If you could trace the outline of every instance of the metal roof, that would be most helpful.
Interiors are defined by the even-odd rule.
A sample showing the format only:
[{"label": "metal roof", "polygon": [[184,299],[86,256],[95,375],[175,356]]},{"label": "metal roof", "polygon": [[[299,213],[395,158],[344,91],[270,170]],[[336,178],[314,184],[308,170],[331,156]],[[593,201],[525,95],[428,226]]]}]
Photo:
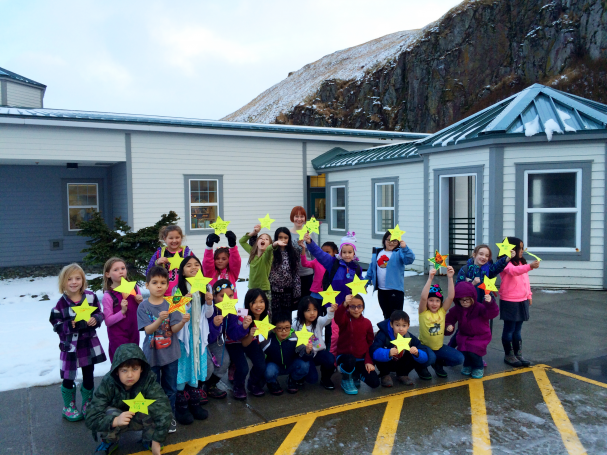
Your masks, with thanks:
[{"label": "metal roof", "polygon": [[369,149],[357,151],[345,151],[332,157],[327,160],[323,160],[323,154],[311,162],[316,170],[329,170],[333,168],[368,164],[372,164],[378,162],[388,162],[392,160],[400,160],[410,158],[419,158],[417,151],[419,141],[410,142],[391,145],[380,146]]},{"label": "metal roof", "polygon": [[0,77],[7,77],[14,80],[27,83],[33,85],[38,86],[42,88],[46,88],[46,85],[40,83],[32,80],[10,71],[0,67]]},{"label": "metal roof", "polygon": [[64,120],[86,122],[104,122],[134,124],[161,125],[169,126],[252,131],[333,136],[399,139],[418,139],[429,135],[421,133],[396,132],[390,131],[301,126],[221,121],[198,119],[144,115],[68,110],[50,109],[41,108],[36,109],[5,107],[0,107],[0,117],[25,118],[33,118],[53,120]]}]

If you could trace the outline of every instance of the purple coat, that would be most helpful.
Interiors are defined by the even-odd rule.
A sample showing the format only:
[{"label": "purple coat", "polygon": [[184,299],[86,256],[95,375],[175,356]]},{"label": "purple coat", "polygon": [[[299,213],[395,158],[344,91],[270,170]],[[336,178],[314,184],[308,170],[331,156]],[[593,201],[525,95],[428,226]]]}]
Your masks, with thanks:
[{"label": "purple coat", "polygon": [[216,342],[223,330],[224,331],[227,324],[227,319],[224,318],[224,321],[222,325],[218,327],[214,324],[213,320],[218,314],[217,308],[214,305],[213,310],[213,314],[211,317],[207,318],[209,327],[208,344],[212,344]]},{"label": "purple coat", "polygon": [[[137,322],[137,314],[138,304],[132,294],[127,297],[128,306],[126,314],[122,315],[121,309],[122,293],[113,290],[109,290],[104,293],[103,303],[109,342],[109,351],[110,361],[113,361],[114,354],[117,348],[123,344],[133,343],[139,346],[140,338]],[[140,295],[139,289],[136,285],[135,290]],[[110,306],[111,311],[106,307],[106,305]],[[117,319],[116,321],[111,319]],[[106,315],[111,314],[111,316]]]},{"label": "purple coat", "polygon": [[[455,305],[451,308],[446,317],[445,326],[458,324],[458,332],[456,338],[459,351],[466,352],[471,352],[480,356],[486,356],[486,349],[492,338],[489,321],[494,318],[499,314],[499,308],[494,300],[488,303],[476,301],[477,293],[475,286],[468,282],[460,282],[455,287]],[[469,308],[464,308],[460,305],[459,299],[471,296],[476,302]],[[445,329],[445,334],[449,336],[450,332]]]}]

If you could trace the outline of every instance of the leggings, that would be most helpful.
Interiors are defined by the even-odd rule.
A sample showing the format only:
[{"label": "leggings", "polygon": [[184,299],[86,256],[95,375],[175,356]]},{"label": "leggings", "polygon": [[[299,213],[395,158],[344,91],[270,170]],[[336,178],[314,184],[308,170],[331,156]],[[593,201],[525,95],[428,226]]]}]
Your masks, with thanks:
[{"label": "leggings", "polygon": [[403,310],[404,304],[404,291],[390,290],[378,289],[378,298],[379,304],[383,314],[384,319],[389,319],[393,311],[398,310]]},{"label": "leggings", "polygon": [[[522,325],[524,321],[511,321],[503,320],[504,323],[502,337],[502,343],[507,356],[512,348],[516,352],[520,351],[521,347],[521,343],[522,339],[521,334]],[[512,347],[509,346],[512,342]]]},{"label": "leggings", "polygon": [[[87,390],[92,390],[94,387],[94,365],[92,364],[81,368],[83,377],[83,382],[82,387]],[[74,380],[64,379],[62,384],[64,388],[69,389],[74,389]]]}]

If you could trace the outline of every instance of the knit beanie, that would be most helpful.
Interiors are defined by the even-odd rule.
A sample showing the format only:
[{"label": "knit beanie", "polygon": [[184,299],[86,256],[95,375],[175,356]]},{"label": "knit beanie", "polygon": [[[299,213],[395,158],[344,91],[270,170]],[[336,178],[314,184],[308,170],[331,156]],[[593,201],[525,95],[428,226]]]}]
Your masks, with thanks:
[{"label": "knit beanie", "polygon": [[444,298],[443,293],[442,295],[442,290],[438,284],[432,284],[429,291],[428,298],[435,297],[440,299],[441,303],[443,302]]},{"label": "knit beanie", "polygon": [[342,237],[341,242],[339,248],[339,252],[340,254],[342,249],[345,245],[349,245],[352,246],[355,255],[354,256],[354,260],[358,261],[359,260],[356,254],[357,249],[355,244],[356,242],[355,232],[352,232],[348,231],[346,235],[347,236]]}]

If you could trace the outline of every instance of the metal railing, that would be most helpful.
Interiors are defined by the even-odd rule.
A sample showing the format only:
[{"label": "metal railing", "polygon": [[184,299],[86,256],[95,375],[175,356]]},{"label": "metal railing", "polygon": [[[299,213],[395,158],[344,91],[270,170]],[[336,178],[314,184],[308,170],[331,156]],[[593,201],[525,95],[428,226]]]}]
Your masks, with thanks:
[{"label": "metal railing", "polygon": [[475,218],[449,218],[449,254],[456,254],[455,251],[461,252],[466,251],[462,254],[471,254],[475,246]]}]

